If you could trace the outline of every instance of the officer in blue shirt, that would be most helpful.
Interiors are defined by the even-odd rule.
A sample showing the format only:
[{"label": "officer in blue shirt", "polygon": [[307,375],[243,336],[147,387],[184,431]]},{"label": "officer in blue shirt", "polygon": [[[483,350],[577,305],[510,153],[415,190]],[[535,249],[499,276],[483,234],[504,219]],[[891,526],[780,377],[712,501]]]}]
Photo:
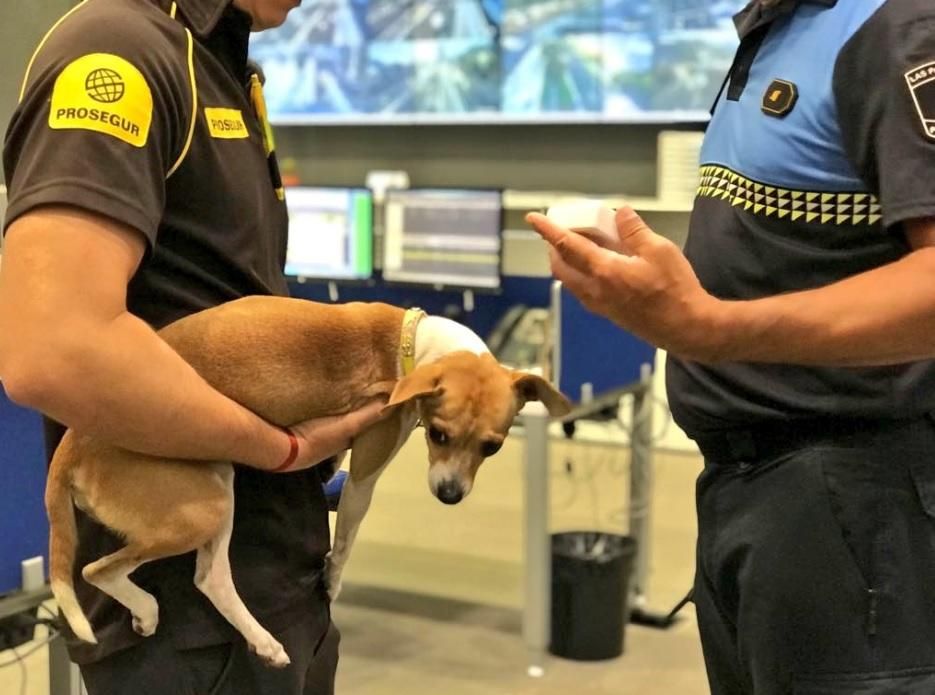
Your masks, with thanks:
[{"label": "officer in blue shirt", "polygon": [[670,352],[666,379],[674,418],[698,444],[706,463],[697,485],[699,528],[695,598],[709,681],[715,695],[935,693],[935,298],[935,5],[928,0],[755,0],[735,19],[742,41],[708,130],[702,152],[701,181],[685,252],[653,233],[629,207],[617,211],[619,243],[604,249],[533,214],[528,219],[551,244],[552,271],[593,310]]}]

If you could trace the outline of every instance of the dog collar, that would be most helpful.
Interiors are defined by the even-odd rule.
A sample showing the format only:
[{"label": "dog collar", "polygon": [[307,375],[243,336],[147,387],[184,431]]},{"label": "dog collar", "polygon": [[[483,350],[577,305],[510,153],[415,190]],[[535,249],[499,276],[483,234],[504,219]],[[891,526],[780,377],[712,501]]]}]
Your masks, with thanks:
[{"label": "dog collar", "polygon": [[419,323],[426,313],[418,308],[411,308],[406,311],[403,321],[400,338],[400,359],[402,367],[403,376],[407,376],[413,372],[415,368],[415,343],[416,331]]}]

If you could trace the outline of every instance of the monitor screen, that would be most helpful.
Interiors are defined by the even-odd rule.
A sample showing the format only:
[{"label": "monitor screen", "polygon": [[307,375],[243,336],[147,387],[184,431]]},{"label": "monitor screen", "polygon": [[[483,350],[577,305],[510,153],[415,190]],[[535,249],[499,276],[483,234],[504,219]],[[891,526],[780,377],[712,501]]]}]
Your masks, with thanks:
[{"label": "monitor screen", "polygon": [[360,188],[328,188],[290,187],[285,194],[289,218],[289,231],[285,275],[294,277],[333,280],[367,280],[373,275],[373,258],[372,197],[370,190]]},{"label": "monitor screen", "polygon": [[748,0],[317,0],[292,11],[283,27],[253,35],[251,53],[266,72],[266,98],[274,123],[480,123],[529,122],[651,122],[704,121],[739,42],[732,18]]},{"label": "monitor screen", "polygon": [[500,191],[443,189],[388,190],[385,207],[383,269],[383,278],[388,281],[463,288],[495,289],[500,286],[502,231],[502,195]]}]

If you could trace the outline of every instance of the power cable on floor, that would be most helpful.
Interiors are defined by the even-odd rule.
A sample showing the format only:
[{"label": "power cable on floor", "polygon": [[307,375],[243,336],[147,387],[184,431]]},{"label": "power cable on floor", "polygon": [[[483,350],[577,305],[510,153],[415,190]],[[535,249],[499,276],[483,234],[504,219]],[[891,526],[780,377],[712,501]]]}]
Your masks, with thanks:
[{"label": "power cable on floor", "polygon": [[44,648],[59,635],[57,619],[53,612],[41,604],[39,608],[43,609],[51,615],[54,620],[33,618],[34,626],[43,625],[49,629],[46,637],[35,644],[29,649],[24,652],[20,652],[18,647],[10,647],[13,657],[0,663],[0,668],[18,665],[21,672],[20,695],[26,695],[28,691],[28,671],[26,659],[33,654]]},{"label": "power cable on floor", "polygon": [[19,664],[21,671],[21,680],[20,695],[27,695],[28,677],[28,670],[26,664],[25,659],[19,655],[16,647],[13,647],[11,650],[16,658],[16,660]]},{"label": "power cable on floor", "polygon": [[0,663],[0,668],[3,668],[19,664],[24,659],[30,656],[34,653],[47,646],[60,634],[56,631],[50,631],[50,634],[25,652],[19,653],[15,648],[11,650],[14,652],[15,658]]}]

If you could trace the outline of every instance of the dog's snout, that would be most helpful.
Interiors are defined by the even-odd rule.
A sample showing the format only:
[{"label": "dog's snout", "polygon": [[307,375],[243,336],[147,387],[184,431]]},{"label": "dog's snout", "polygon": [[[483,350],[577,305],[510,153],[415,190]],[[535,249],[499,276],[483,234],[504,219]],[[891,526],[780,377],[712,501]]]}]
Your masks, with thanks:
[{"label": "dog's snout", "polygon": [[464,495],[461,485],[456,480],[446,480],[439,485],[436,494],[439,500],[446,504],[453,505],[461,501]]}]

